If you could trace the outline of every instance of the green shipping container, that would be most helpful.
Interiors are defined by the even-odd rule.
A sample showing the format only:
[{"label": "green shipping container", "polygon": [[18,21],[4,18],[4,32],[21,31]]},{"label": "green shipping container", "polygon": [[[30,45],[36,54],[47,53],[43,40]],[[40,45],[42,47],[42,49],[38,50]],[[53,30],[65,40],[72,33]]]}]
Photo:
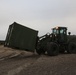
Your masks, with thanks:
[{"label": "green shipping container", "polygon": [[14,23],[10,25],[8,31],[5,42],[5,46],[9,47],[16,48],[29,51],[34,51],[35,49],[36,43],[38,32],[38,31],[32,29],[21,25],[15,22]]}]

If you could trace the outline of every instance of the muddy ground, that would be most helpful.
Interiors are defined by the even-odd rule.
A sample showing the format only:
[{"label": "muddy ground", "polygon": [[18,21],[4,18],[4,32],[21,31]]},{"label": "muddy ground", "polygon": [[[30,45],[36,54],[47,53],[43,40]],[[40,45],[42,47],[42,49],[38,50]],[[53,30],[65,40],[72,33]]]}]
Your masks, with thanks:
[{"label": "muddy ground", "polygon": [[26,51],[13,49],[1,46],[0,47],[0,75],[76,75],[76,54],[60,54],[57,56],[52,56],[42,55],[40,56],[35,53],[27,52]]}]

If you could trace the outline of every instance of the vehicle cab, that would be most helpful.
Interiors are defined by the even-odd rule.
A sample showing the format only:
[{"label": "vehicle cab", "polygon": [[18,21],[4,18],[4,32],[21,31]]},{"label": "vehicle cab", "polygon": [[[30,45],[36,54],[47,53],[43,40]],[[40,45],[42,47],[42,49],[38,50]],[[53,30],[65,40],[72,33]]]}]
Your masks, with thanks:
[{"label": "vehicle cab", "polygon": [[67,27],[56,27],[52,29],[52,33],[55,37],[55,40],[59,43],[66,43],[67,39]]}]

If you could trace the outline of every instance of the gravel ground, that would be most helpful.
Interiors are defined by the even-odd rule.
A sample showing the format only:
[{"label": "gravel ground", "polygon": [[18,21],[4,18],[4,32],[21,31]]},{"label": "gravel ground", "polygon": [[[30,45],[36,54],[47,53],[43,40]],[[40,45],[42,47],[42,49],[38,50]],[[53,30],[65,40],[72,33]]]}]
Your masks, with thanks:
[{"label": "gravel ground", "polygon": [[26,68],[36,61],[38,58],[38,56],[34,55],[30,55],[32,56],[22,57],[18,56],[14,58],[8,59],[7,59],[0,61],[0,75],[14,75],[18,73],[25,68]]},{"label": "gravel ground", "polygon": [[0,47],[0,75],[14,75],[18,73],[25,68],[26,68],[36,61],[40,56],[33,53],[28,52],[24,51],[22,51],[18,50],[5,47],[1,46]]},{"label": "gravel ground", "polygon": [[76,75],[76,54],[61,54],[57,56],[51,56],[43,55],[39,56],[39,55],[24,51],[17,50],[9,48],[8,48],[1,46],[0,47],[0,75]]},{"label": "gravel ground", "polygon": [[62,55],[51,57],[42,55],[34,64],[21,71],[19,74],[15,74],[18,75],[76,75],[76,55],[74,54],[62,54]]}]

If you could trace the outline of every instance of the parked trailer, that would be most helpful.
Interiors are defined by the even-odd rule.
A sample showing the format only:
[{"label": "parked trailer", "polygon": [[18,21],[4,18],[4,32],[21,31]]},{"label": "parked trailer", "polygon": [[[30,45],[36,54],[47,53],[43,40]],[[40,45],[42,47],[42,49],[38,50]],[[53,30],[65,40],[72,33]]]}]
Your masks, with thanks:
[{"label": "parked trailer", "polygon": [[8,31],[5,42],[5,46],[9,47],[16,48],[24,50],[31,51],[33,52],[35,49],[36,41],[38,33],[38,31],[32,29],[24,26],[15,22],[14,23],[10,25]]}]

